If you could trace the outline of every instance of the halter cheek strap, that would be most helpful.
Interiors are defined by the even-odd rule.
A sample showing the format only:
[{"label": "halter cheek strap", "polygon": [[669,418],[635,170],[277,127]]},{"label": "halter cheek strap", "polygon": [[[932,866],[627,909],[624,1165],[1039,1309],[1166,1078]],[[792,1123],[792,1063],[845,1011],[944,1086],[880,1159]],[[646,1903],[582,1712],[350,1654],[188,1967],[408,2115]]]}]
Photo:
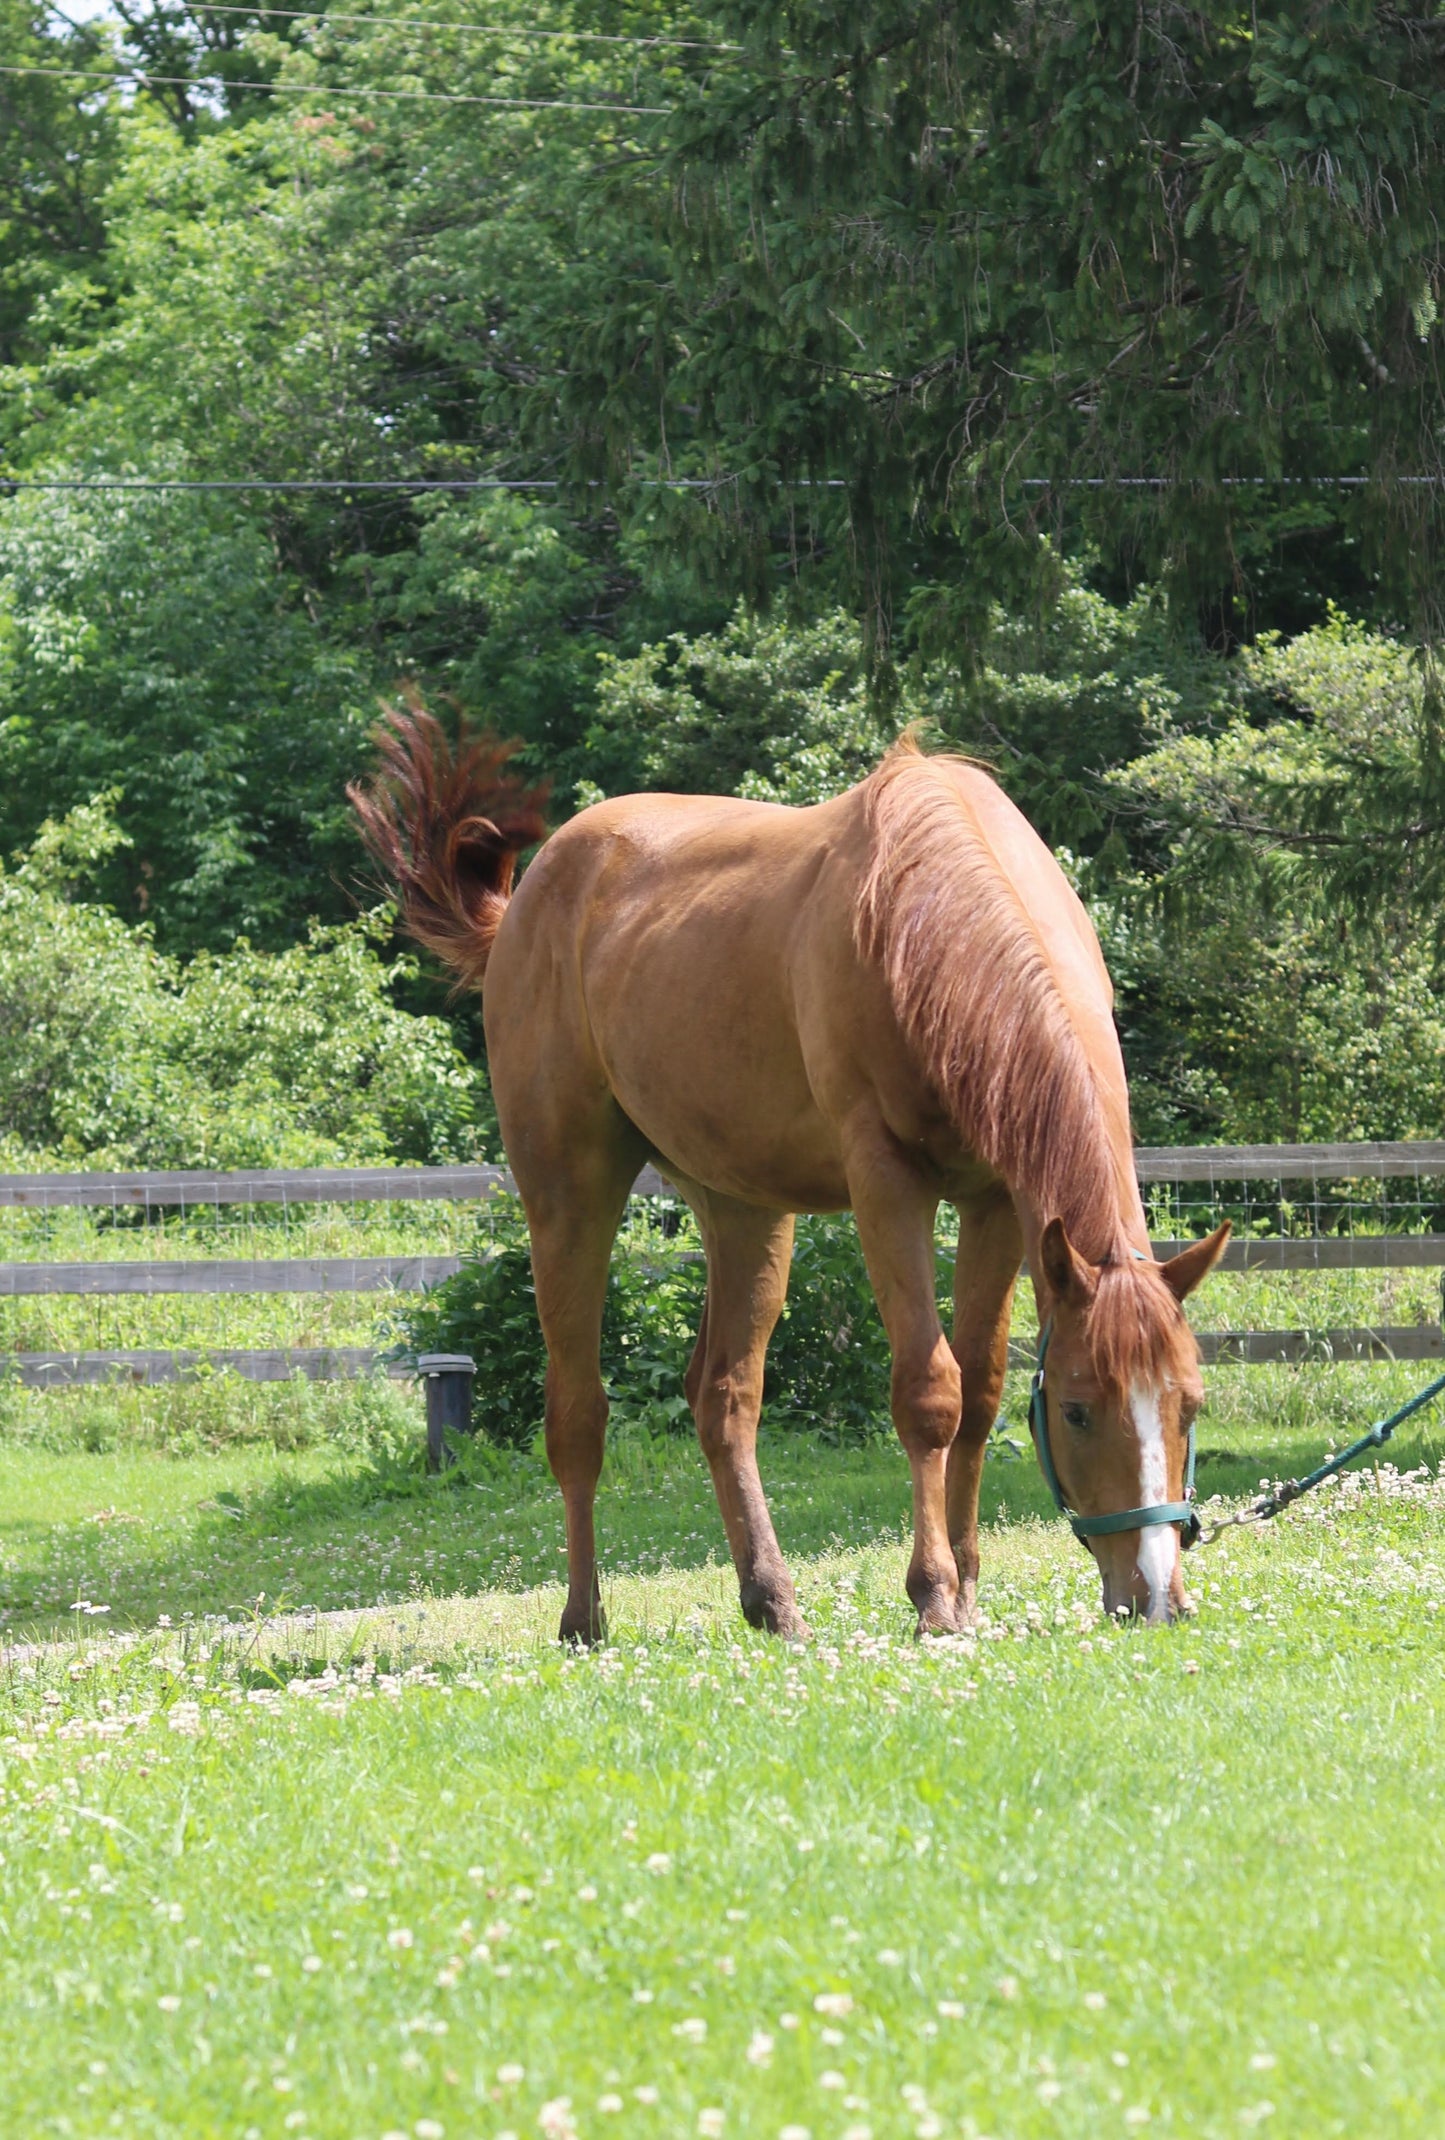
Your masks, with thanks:
[{"label": "halter cheek strap", "polygon": [[1184,1501],[1158,1504],[1091,1517],[1082,1516],[1068,1508],[1053,1460],[1048,1429],[1045,1366],[1052,1325],[1048,1320],[1041,1329],[1036,1368],[1030,1388],[1029,1424],[1040,1467],[1057,1509],[1066,1517],[1079,1540],[1165,1524],[1179,1525],[1181,1547],[1186,1550],[1198,1541],[1202,1530],[1193,1501],[1196,1451],[1193,1421],[1188,1431]]}]

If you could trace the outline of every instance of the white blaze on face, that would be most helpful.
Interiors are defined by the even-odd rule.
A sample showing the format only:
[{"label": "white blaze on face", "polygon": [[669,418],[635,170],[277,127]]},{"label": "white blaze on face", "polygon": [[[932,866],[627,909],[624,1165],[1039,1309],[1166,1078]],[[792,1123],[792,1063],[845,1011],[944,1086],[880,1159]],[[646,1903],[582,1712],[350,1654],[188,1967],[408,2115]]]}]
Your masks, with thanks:
[{"label": "white blaze on face", "polygon": [[[1161,1506],[1169,1499],[1164,1427],[1158,1391],[1136,1382],[1130,1390],[1130,1411],[1140,1446],[1140,1487],[1137,1507]],[[1159,1524],[1140,1530],[1136,1566],[1148,1588],[1151,1612],[1167,1609],[1171,1581],[1175,1570],[1178,1538],[1172,1525]]]}]

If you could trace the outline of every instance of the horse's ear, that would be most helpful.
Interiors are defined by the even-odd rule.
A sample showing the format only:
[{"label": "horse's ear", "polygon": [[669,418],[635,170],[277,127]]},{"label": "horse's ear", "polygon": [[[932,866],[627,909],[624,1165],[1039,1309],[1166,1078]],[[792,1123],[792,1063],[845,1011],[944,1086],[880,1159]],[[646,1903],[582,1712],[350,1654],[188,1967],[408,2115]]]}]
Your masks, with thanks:
[{"label": "horse's ear", "polygon": [[1160,1267],[1160,1274],[1175,1296],[1181,1302],[1197,1288],[1216,1266],[1225,1249],[1231,1233],[1231,1222],[1226,1220],[1215,1232],[1203,1240],[1192,1244]]},{"label": "horse's ear", "polygon": [[1070,1242],[1062,1220],[1056,1217],[1044,1228],[1040,1248],[1042,1274],[1053,1296],[1060,1304],[1082,1309],[1092,1301],[1097,1287],[1097,1278],[1091,1266],[1079,1255]]}]

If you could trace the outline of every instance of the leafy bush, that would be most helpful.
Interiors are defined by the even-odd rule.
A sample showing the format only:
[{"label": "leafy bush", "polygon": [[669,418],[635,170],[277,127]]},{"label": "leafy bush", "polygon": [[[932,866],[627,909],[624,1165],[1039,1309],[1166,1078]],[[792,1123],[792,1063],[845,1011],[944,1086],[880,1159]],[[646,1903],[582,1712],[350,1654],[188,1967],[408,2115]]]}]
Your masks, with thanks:
[{"label": "leafy bush", "polygon": [[0,876],[0,1138],[65,1160],[134,1168],[373,1163],[392,1158],[431,1162],[475,1153],[490,1115],[484,1083],[460,1054],[445,1022],[400,1011],[391,992],[410,964],[383,962],[375,945],[387,930],[380,916],[333,928],[312,927],[307,943],[274,954],[242,941],[226,954],[201,953],[186,966],[157,952],[147,926],[129,927],[106,908],[76,896],[87,874],[123,843],[102,798],[43,828],[28,854]]},{"label": "leafy bush", "polygon": [[[679,633],[629,659],[604,658],[598,690],[598,710],[586,741],[600,788],[587,783],[584,799],[634,789],[737,795],[804,806],[826,799],[864,777],[897,732],[870,698],[862,634],[855,621],[839,613],[800,626],[756,617],[740,607],[722,632],[688,637]],[[905,714],[925,710],[908,702]]]},{"label": "leafy bush", "polygon": [[[524,1239],[514,1238],[500,1246],[481,1244],[456,1272],[399,1313],[398,1357],[434,1351],[470,1353],[476,1363],[472,1413],[477,1430],[496,1443],[525,1447],[543,1422],[546,1355],[537,1315],[529,1252]],[[667,1431],[690,1423],[681,1385],[701,1317],[705,1278],[700,1263],[675,1256],[665,1263],[624,1248],[613,1256],[603,1317],[602,1368],[617,1425],[632,1421],[652,1431]]]},{"label": "leafy bush", "polygon": [[0,848],[33,839],[38,824],[110,789],[125,841],[112,844],[99,866],[101,896],[125,920],[153,920],[163,947],[176,953],[229,944],[240,932],[267,943],[294,941],[312,915],[342,919],[356,850],[343,790],[363,760],[373,707],[365,657],[322,636],[295,587],[278,574],[273,537],[233,499],[143,491],[124,496],[21,494],[0,504]]},{"label": "leafy bush", "polygon": [[[769,1349],[765,1387],[765,1413],[857,1439],[889,1431],[890,1355],[851,1218],[810,1218],[799,1223],[788,1302]],[[459,1271],[400,1312],[398,1357],[430,1351],[467,1352],[477,1361],[473,1418],[478,1431],[499,1444],[526,1445],[542,1425],[546,1358],[537,1317],[529,1256],[524,1241],[515,1237],[502,1246],[480,1246]],[[666,1255],[666,1243],[641,1251],[630,1243],[613,1255],[603,1322],[601,1365],[615,1424],[633,1424],[652,1432],[687,1431],[692,1421],[681,1390],[702,1313],[706,1278],[701,1261]],[[940,1292],[952,1290],[952,1257],[939,1256]]]},{"label": "leafy bush", "polygon": [[1422,674],[1405,647],[1338,618],[1285,644],[1270,638],[1241,656],[1241,671],[1263,714],[1237,716],[1212,735],[1161,734],[1155,750],[1109,776],[1121,808],[1146,827],[1155,866],[1118,879],[1091,903],[1119,994],[1119,1017],[1134,1084],[1136,1128],[1143,1141],[1299,1141],[1362,1137],[1438,1137],[1445,1123],[1445,962],[1441,961],[1438,838],[1400,839],[1385,828],[1405,815],[1388,798],[1414,794],[1421,823],[1431,819],[1431,766]]}]

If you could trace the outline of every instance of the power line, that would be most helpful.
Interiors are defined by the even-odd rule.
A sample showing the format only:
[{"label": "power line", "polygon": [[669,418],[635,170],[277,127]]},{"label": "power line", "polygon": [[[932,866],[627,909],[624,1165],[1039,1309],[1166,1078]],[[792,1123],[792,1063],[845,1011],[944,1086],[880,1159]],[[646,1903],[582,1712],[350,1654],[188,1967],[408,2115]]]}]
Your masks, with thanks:
[{"label": "power line", "polygon": [[1296,487],[1366,488],[1371,487],[1435,487],[1445,482],[1445,477],[1426,475],[1352,476],[1340,475],[1265,476],[1184,476],[1048,477],[1022,478],[1022,488],[1126,489],[1223,488]]},{"label": "power line", "polygon": [[738,53],[746,49],[740,45],[662,35],[654,37],[630,36],[620,34],[468,22],[421,16],[396,17],[258,6],[219,5],[217,0],[195,0],[198,10],[207,14],[270,17],[309,22],[321,28],[330,23],[455,31],[526,39],[605,43],[611,45],[646,49],[660,47]]},{"label": "power line", "polygon": [[[370,492],[556,491],[573,487],[557,479],[527,478],[490,478],[304,479],[40,479],[0,475],[0,493],[31,491],[58,492]],[[679,490],[711,490],[740,479],[728,472],[711,478],[632,478],[633,487]],[[846,488],[843,479],[800,479],[789,487]],[[574,487],[600,490],[609,486],[589,480]]]},{"label": "power line", "polygon": [[[189,491],[202,492],[381,492],[552,491],[572,488],[595,489],[610,487],[594,480],[571,486],[560,479],[479,477],[366,479],[320,478],[272,479],[87,478],[51,479],[0,475],[0,494],[27,491],[64,492]],[[1180,476],[1022,478],[1024,488],[1112,489],[1247,488],[1304,487],[1358,489],[1373,487],[1442,487],[1445,476],[1400,474],[1383,477],[1348,475],[1184,477]],[[710,490],[746,479],[734,472],[723,472],[710,478],[627,478],[633,487],[679,490]],[[847,488],[846,479],[790,479],[786,488]]]},{"label": "power line", "polygon": [[393,100],[442,102],[451,105],[477,105],[507,109],[556,109],[579,112],[634,115],[669,115],[675,108],[618,103],[496,97],[474,94],[344,87],[328,85],[236,80],[221,76],[191,78],[156,74],[144,69],[95,70],[2,65],[0,75],[81,78],[110,82],[135,82],[144,87],[154,84],[197,90],[255,90],[273,93],[324,97],[328,100]]}]

